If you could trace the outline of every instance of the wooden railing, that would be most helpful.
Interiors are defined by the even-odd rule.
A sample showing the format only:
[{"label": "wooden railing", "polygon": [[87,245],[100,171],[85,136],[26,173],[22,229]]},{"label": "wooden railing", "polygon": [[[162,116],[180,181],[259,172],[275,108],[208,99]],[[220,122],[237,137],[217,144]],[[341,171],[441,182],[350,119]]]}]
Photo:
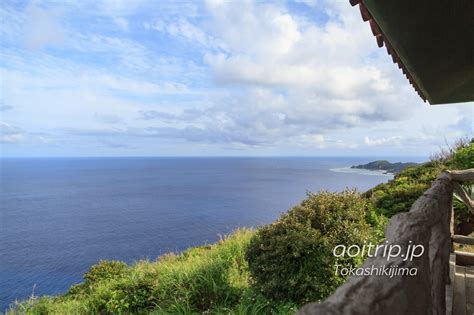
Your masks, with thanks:
[{"label": "wooden railing", "polygon": [[396,314],[446,314],[446,286],[449,282],[449,260],[452,249],[453,226],[452,210],[453,190],[459,191],[459,183],[468,182],[474,182],[474,169],[445,172],[438,177],[431,186],[412,206],[409,212],[397,214],[391,218],[386,229],[384,245],[399,245],[402,249],[402,253],[407,251],[409,245],[416,244],[422,245],[425,250],[423,255],[412,260],[399,256],[388,260],[381,253],[366,260],[362,268],[376,268],[383,265],[389,267],[416,268],[418,274],[388,277],[384,275],[352,276],[328,298],[320,303],[309,303],[299,310],[298,314],[381,314],[385,315]]}]

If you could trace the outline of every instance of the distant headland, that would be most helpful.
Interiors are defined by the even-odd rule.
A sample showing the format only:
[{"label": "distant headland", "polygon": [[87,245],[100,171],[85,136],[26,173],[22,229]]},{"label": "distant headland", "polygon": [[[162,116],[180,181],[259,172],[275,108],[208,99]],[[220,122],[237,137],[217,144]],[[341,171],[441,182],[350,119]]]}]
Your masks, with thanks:
[{"label": "distant headland", "polygon": [[400,162],[392,163],[386,160],[378,160],[366,164],[356,165],[351,166],[351,168],[359,169],[374,170],[381,170],[386,172],[384,173],[389,173],[396,174],[408,167],[415,166],[419,165],[419,163],[409,162],[404,163]]}]

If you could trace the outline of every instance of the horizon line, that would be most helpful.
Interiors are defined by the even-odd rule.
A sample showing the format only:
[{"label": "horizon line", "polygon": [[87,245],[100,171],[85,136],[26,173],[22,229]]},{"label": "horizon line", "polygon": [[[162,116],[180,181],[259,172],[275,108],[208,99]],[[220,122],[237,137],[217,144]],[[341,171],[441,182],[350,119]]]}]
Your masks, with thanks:
[{"label": "horizon line", "polygon": [[429,159],[429,156],[421,155],[115,155],[117,156],[109,155],[98,156],[88,155],[83,156],[79,155],[49,156],[39,156],[0,156],[0,159],[18,159],[22,158],[26,159],[31,158],[360,158],[395,158],[399,157],[410,158],[422,158]]}]

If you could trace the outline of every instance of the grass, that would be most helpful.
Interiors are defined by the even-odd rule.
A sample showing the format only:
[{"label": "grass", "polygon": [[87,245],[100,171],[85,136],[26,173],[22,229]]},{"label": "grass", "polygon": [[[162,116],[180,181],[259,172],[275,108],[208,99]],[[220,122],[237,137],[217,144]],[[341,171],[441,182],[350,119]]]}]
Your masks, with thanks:
[{"label": "grass", "polygon": [[287,314],[294,313],[296,306],[290,303],[276,303],[267,299],[251,287],[247,264],[244,258],[245,249],[255,231],[242,228],[215,244],[192,248],[178,255],[170,254],[161,257],[156,262],[140,261],[130,266],[115,262],[101,262],[85,275],[86,280],[82,283],[74,286],[64,295],[53,297],[32,297],[28,300],[18,303],[6,314],[90,314],[94,313],[111,314],[147,313],[152,314],[262,314]]}]

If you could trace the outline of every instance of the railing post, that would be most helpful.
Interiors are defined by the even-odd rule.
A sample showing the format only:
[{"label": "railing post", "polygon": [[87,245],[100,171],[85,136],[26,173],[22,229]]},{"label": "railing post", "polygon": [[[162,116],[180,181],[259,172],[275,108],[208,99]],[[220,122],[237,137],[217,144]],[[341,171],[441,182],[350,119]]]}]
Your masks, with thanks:
[{"label": "railing post", "polygon": [[431,294],[433,302],[433,314],[446,314],[446,285],[449,281],[449,257],[451,249],[451,224],[452,202],[452,183],[449,179],[443,186],[443,190],[435,196],[437,200],[437,211],[441,214],[438,223],[433,226],[431,230],[431,235],[429,245],[430,272],[431,276]]}]

